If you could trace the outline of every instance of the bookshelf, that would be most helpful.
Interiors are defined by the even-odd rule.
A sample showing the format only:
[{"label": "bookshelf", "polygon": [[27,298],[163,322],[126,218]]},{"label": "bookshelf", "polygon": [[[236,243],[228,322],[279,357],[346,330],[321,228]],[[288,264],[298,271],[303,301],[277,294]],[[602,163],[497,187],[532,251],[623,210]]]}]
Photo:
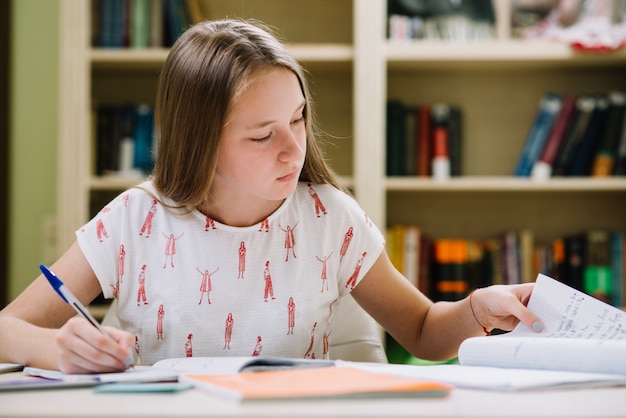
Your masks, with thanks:
[{"label": "bookshelf", "polygon": [[[431,237],[486,238],[509,229],[530,228],[538,241],[597,227],[626,231],[626,178],[562,178],[539,182],[511,176],[542,93],[548,90],[577,93],[626,89],[626,51],[604,54],[578,53],[563,45],[543,42],[524,42],[503,38],[491,41],[463,42],[416,41],[397,44],[386,40],[386,2],[369,0],[300,2],[268,0],[261,7],[255,1],[200,0],[207,19],[228,16],[254,17],[280,29],[290,50],[310,72],[317,112],[328,142],[327,152],[332,163],[372,219],[382,229],[398,223],[418,223]],[[60,0],[61,54],[60,89],[63,93],[59,110],[58,253],[74,242],[73,232],[104,202],[137,180],[94,176],[91,104],[93,99],[101,102],[152,101],[158,72],[167,54],[166,48],[132,49],[100,49],[91,47],[91,1]],[[412,103],[450,102],[459,105],[464,111],[463,176],[440,183],[427,178],[385,177],[385,103],[389,97]],[[498,22],[499,33],[507,33],[504,22]]]}]

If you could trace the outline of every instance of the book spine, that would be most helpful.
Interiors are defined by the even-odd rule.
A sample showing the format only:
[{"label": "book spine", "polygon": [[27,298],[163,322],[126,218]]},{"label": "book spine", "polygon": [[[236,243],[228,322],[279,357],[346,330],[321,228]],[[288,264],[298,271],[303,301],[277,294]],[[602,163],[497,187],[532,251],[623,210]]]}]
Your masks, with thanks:
[{"label": "book spine", "polygon": [[619,141],[616,153],[614,167],[613,171],[613,175],[618,176],[622,176],[626,175],[626,110],[625,108],[623,116],[624,123],[623,123]]},{"label": "book spine", "polygon": [[612,266],[610,260],[610,236],[607,230],[598,229],[588,231],[586,242],[586,257],[583,272],[583,288],[584,292],[608,303],[611,301],[613,280],[612,273]]},{"label": "book spine", "polygon": [[149,26],[150,30],[149,35],[149,45],[152,47],[161,47],[165,45],[164,40],[164,0],[150,0],[150,19]]},{"label": "book spine", "polygon": [[585,234],[575,234],[564,237],[566,261],[566,278],[565,283],[574,288],[581,291],[584,291],[583,278],[586,255],[585,251],[586,245],[586,238]]},{"label": "book spine", "polygon": [[593,159],[596,153],[597,143],[597,139],[602,129],[609,106],[608,98],[603,96],[598,96],[596,102],[596,107],[592,113],[586,130],[576,151],[570,168],[566,175],[573,176],[587,176],[591,174],[591,167],[593,163]]},{"label": "book spine", "polygon": [[612,304],[617,307],[624,307],[624,253],[625,249],[624,244],[624,235],[619,232],[613,232],[612,231],[610,241],[611,261],[613,282],[612,288],[613,292],[611,300]]},{"label": "book spine", "polygon": [[450,176],[462,176],[462,116],[461,109],[456,106],[450,106],[448,121],[449,157],[450,161]]},{"label": "book spine", "polygon": [[460,239],[439,239],[434,242],[435,291],[436,299],[444,301],[452,301],[461,299],[467,295],[469,291],[469,285],[465,272],[468,258],[467,241]]},{"label": "book spine", "polygon": [[614,91],[609,94],[609,107],[606,115],[606,119],[600,140],[600,146],[595,155],[591,175],[597,177],[604,177],[611,176],[613,172],[613,167],[623,128],[624,118],[624,112],[626,109],[626,93],[619,91]]},{"label": "book spine", "polygon": [[563,97],[562,106],[555,120],[553,128],[538,159],[533,166],[531,177],[536,180],[545,180],[551,177],[553,165],[556,160],[557,154],[566,135],[566,131],[571,122],[576,106],[576,97],[573,95],[567,95]]},{"label": "book spine", "polygon": [[151,107],[145,104],[142,104],[136,107],[136,122],[133,135],[134,139],[134,167],[145,174],[151,173],[154,162],[154,157],[152,147],[154,127],[153,112]]},{"label": "book spine", "polygon": [[431,163],[431,170],[433,179],[438,180],[447,180],[451,176],[449,150],[449,133],[447,124],[449,117],[450,109],[448,105],[444,104],[436,104],[432,106],[433,126],[433,155]]},{"label": "book spine", "polygon": [[521,153],[518,160],[514,173],[517,176],[530,176],[534,163],[538,158],[542,150],[554,123],[555,118],[561,107],[562,101],[561,97],[553,93],[545,93],[541,100],[530,130],[527,136]]},{"label": "book spine", "polygon": [[388,176],[399,176],[403,174],[403,146],[406,136],[404,132],[405,126],[404,121],[405,109],[403,103],[393,100],[387,103],[387,118],[386,147],[386,161],[387,167],[386,171]]},{"label": "book spine", "polygon": [[405,108],[404,121],[404,132],[405,138],[403,144],[403,175],[412,176],[416,175],[417,149],[416,133],[417,131],[417,120],[416,109],[407,105]]},{"label": "book spine", "polygon": [[559,150],[553,169],[553,174],[560,176],[567,175],[575,155],[584,135],[591,118],[591,116],[596,106],[596,99],[588,95],[583,95],[578,97],[576,105],[576,109],[571,126],[568,128],[566,136]]},{"label": "book spine", "polygon": [[418,176],[425,177],[430,176],[431,148],[431,110],[429,106],[420,106],[418,109],[419,116],[418,117],[418,129],[419,131],[417,140],[418,142],[418,157],[417,172]]},{"label": "book spine", "polygon": [[150,0],[131,0],[131,6],[130,18],[131,24],[131,39],[130,46],[134,48],[145,48],[149,46],[150,22]]}]

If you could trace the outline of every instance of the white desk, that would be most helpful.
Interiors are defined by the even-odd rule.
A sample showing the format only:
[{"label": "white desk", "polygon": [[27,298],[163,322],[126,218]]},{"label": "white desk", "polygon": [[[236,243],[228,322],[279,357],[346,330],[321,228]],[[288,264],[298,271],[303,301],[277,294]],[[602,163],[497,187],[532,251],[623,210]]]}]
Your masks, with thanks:
[{"label": "white desk", "polygon": [[[0,417],[127,417],[131,418],[150,417],[308,417],[542,417],[626,417],[626,387],[619,388],[567,389],[509,393],[455,389],[447,398],[421,399],[381,399],[314,401],[272,401],[239,404],[221,400],[194,390],[176,393],[154,394],[95,394],[91,388],[4,392],[0,394]],[[22,373],[0,374],[0,380],[18,379]]]}]

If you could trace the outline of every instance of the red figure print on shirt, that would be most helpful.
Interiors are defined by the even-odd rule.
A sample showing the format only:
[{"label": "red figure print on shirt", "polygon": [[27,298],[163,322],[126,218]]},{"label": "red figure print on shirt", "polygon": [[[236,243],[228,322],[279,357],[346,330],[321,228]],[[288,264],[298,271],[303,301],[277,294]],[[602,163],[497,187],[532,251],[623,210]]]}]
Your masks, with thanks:
[{"label": "red figure print on shirt", "polygon": [[257,336],[257,342],[254,348],[252,355],[253,357],[257,357],[261,355],[262,347],[262,340],[261,336]]},{"label": "red figure print on shirt", "polygon": [[291,298],[290,296],[287,307],[288,313],[288,329],[287,334],[293,334],[294,329],[295,325],[295,303],[292,296]]},{"label": "red figure print on shirt", "polygon": [[114,285],[109,285],[111,286],[114,298],[118,298],[119,294],[119,281]]},{"label": "red figure print on shirt", "polygon": [[140,306],[140,302],[143,302],[143,305],[148,304],[146,295],[145,282],[146,276],[145,278],[145,273],[147,266],[144,264],[141,268],[141,270],[138,277],[139,287],[137,295],[137,306]]},{"label": "red figure print on shirt", "polygon": [[266,233],[269,232],[269,222],[268,218],[266,218],[260,222],[260,226],[258,232],[260,232],[265,231]]},{"label": "red figure print on shirt", "polygon": [[225,322],[225,332],[224,345],[223,349],[231,349],[230,345],[231,341],[233,328],[234,324],[234,320],[232,315],[233,314],[229,312],[227,316],[227,318]]},{"label": "red figure print on shirt", "polygon": [[328,259],[332,256],[332,251],[331,254],[322,258],[316,256],[316,259],[321,262],[322,262],[321,277],[321,283],[322,281],[321,289],[322,294],[324,291],[324,287],[325,287],[327,291],[329,289],[328,285],[327,268],[327,263]]},{"label": "red figure print on shirt", "polygon": [[192,342],[193,334],[190,333],[187,338],[187,340],[184,347],[185,349],[185,356],[188,357],[193,357],[192,350]]},{"label": "red figure print on shirt", "polygon": [[215,274],[219,269],[219,267],[211,273],[208,272],[208,270],[201,271],[198,267],[197,270],[202,276],[202,282],[201,280],[200,290],[201,294],[198,304],[201,304],[203,295],[206,293],[207,297],[207,303],[211,304],[210,296],[210,292],[212,289],[211,276]]},{"label": "red figure print on shirt", "polygon": [[263,273],[265,281],[264,296],[264,301],[267,302],[269,296],[273,300],[275,299],[274,294],[271,276],[269,268],[270,261],[268,259],[265,264],[265,268]]},{"label": "red figure print on shirt", "polygon": [[315,336],[315,332],[317,324],[317,322],[315,322],[312,327],[310,339],[310,343],[306,353],[304,357],[307,358],[315,358],[314,354],[312,351],[314,344]]},{"label": "red figure print on shirt", "polygon": [[164,233],[162,233],[167,240],[165,248],[165,262],[163,268],[166,268],[168,257],[170,260],[170,264],[173,269],[174,265],[174,256],[176,253],[176,241],[182,237],[185,233],[182,233],[177,237],[174,236],[174,234],[170,234],[169,236]]},{"label": "red figure print on shirt", "polygon": [[327,213],[326,209],[320,199],[319,196],[312,186],[311,183],[307,183],[309,196],[310,195],[311,196],[314,202],[314,206],[315,212],[317,218],[320,218],[320,212],[326,215]]},{"label": "red figure print on shirt", "polygon": [[124,244],[120,244],[119,259],[118,267],[119,271],[119,282],[123,284],[123,278],[125,271],[125,257],[126,253]]},{"label": "red figure print on shirt", "polygon": [[360,271],[364,258],[367,254],[366,252],[363,252],[361,257],[358,260],[354,271],[348,280],[345,286],[346,288],[349,287],[352,289],[355,287],[357,278],[358,278]]},{"label": "red figure print on shirt", "polygon": [[109,237],[104,225],[103,221],[100,219],[96,222],[96,228],[97,238],[99,242],[103,242],[103,239]]},{"label": "red figure print on shirt", "polygon": [[123,202],[123,206],[126,207],[128,206],[129,196],[128,194],[123,194],[122,198]]},{"label": "red figure print on shirt", "polygon": [[141,237],[145,232],[145,237],[148,239],[152,231],[152,227],[153,219],[157,209],[156,205],[158,201],[153,199],[151,206],[145,218],[144,222],[142,226],[139,234]]},{"label": "red figure print on shirt", "polygon": [[285,233],[284,248],[286,248],[286,256],[285,261],[288,261],[290,249],[292,253],[294,258],[297,258],[295,251],[295,244],[296,244],[295,240],[294,231],[297,225],[297,221],[293,228],[289,226],[285,229],[279,225],[279,228]]},{"label": "red figure print on shirt", "polygon": [[349,227],[344,236],[344,238],[340,251],[340,262],[341,262],[346,254],[351,241],[353,237],[353,227]]},{"label": "red figure print on shirt", "polygon": [[157,339],[163,340],[163,321],[165,313],[163,304],[162,303],[159,307],[157,317],[157,324],[156,329],[157,335]]},{"label": "red figure print on shirt", "polygon": [[134,347],[135,352],[138,358],[140,357],[140,346],[138,336],[135,336],[135,340]]},{"label": "red figure print on shirt", "polygon": [[244,242],[242,241],[240,244],[238,251],[238,275],[237,279],[244,279],[244,276],[246,264],[246,254],[247,250]]},{"label": "red figure print on shirt", "polygon": [[205,231],[209,231],[210,229],[215,230],[216,228],[215,224],[214,219],[211,218],[207,216],[205,218]]}]

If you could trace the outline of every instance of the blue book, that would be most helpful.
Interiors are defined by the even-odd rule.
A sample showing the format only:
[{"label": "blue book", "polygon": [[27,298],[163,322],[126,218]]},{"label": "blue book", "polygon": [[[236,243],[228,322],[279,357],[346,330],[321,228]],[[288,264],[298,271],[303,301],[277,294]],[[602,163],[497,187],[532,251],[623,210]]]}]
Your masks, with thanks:
[{"label": "blue book", "polygon": [[547,139],[554,124],[555,119],[561,108],[562,104],[562,98],[556,94],[549,92],[544,94],[540,102],[536,115],[526,139],[524,146],[518,160],[514,173],[515,176],[530,176],[534,164],[539,157],[545,145]]},{"label": "blue book", "polygon": [[153,112],[150,106],[144,104],[137,106],[136,112],[136,122],[134,128],[134,132],[133,136],[135,149],[134,150],[134,167],[146,174],[152,171],[154,160],[152,149],[153,127]]}]

